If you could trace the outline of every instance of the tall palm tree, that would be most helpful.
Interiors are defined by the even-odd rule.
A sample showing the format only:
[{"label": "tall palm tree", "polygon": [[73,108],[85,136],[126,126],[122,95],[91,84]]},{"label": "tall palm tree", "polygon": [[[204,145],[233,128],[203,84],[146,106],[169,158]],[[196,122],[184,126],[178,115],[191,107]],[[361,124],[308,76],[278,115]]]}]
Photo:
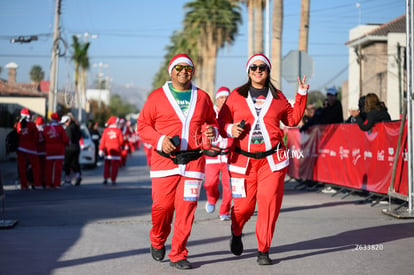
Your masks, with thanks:
[{"label": "tall palm tree", "polygon": [[264,38],[263,29],[264,22],[263,17],[263,11],[266,4],[266,0],[243,0],[239,2],[245,2],[247,7],[248,15],[248,56],[258,53],[263,53],[263,36]]},{"label": "tall palm tree", "polygon": [[198,62],[196,71],[201,70],[198,80],[198,86],[205,90],[211,95],[213,95],[215,86],[216,60],[219,48],[223,47],[227,44],[232,44],[238,31],[238,25],[241,21],[240,7],[228,0],[196,0],[186,4],[185,7],[187,10],[184,21],[184,32],[189,32],[197,38],[197,50],[199,54],[197,58]]},{"label": "tall palm tree", "polygon": [[283,0],[273,0],[272,24],[272,41],[271,46],[272,44],[271,57],[272,68],[271,75],[271,79],[275,81],[280,88],[281,84],[281,71],[282,49],[282,42],[283,20]]},{"label": "tall palm tree", "polygon": [[86,101],[85,93],[86,95],[86,73],[90,66],[88,54],[88,50],[90,43],[88,42],[84,43],[80,43],[78,37],[74,35],[72,37],[73,41],[72,45],[73,51],[72,59],[75,64],[75,93],[78,99],[78,109],[79,107],[78,119],[80,123],[82,119],[82,109],[85,107],[84,104]]}]

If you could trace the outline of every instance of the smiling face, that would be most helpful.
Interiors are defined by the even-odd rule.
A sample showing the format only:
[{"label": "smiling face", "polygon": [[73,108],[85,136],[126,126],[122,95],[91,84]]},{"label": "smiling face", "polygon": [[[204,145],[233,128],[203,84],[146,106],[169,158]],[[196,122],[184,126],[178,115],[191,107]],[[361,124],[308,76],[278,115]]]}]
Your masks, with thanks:
[{"label": "smiling face", "polygon": [[264,87],[267,79],[269,75],[269,69],[266,64],[262,61],[260,60],[256,60],[249,66],[249,70],[248,75],[251,80],[251,84],[254,88],[259,89],[265,88]]},{"label": "smiling face", "polygon": [[171,71],[171,74],[172,86],[176,89],[181,91],[190,89],[191,81],[194,73],[194,69],[190,72],[187,71],[186,66],[190,66],[186,63],[184,62],[177,64],[185,67],[178,71],[175,65]]}]

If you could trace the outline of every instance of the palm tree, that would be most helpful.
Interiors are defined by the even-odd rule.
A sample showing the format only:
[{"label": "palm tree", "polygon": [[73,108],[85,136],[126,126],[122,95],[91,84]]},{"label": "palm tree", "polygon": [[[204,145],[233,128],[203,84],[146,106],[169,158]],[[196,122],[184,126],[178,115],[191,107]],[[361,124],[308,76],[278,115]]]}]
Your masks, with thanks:
[{"label": "palm tree", "polygon": [[272,68],[271,75],[271,79],[275,81],[280,88],[281,84],[281,71],[282,49],[282,41],[283,19],[283,0],[273,0],[272,24],[272,43],[271,58]]},{"label": "palm tree", "polygon": [[197,50],[199,54],[197,57],[197,67],[196,72],[200,70],[198,77],[198,86],[205,90],[213,96],[215,85],[216,61],[218,50],[228,44],[232,44],[238,31],[238,25],[241,21],[240,7],[228,0],[196,0],[186,4],[185,7],[188,10],[185,16],[184,25],[184,32],[187,32],[194,36],[197,42]]},{"label": "palm tree", "polygon": [[80,123],[82,119],[82,110],[84,107],[85,98],[86,90],[86,73],[90,66],[88,54],[88,50],[90,43],[88,42],[84,43],[80,43],[77,36],[72,36],[73,41],[72,47],[74,52],[72,56],[72,60],[74,61],[75,65],[75,93],[77,94],[79,111],[78,119]]},{"label": "palm tree", "polygon": [[32,83],[36,84],[36,89],[39,89],[39,84],[44,78],[45,74],[40,65],[33,65],[30,71],[30,79],[34,82]]},{"label": "palm tree", "polygon": [[239,2],[245,2],[247,7],[248,13],[248,56],[252,56],[254,54],[259,53],[263,53],[263,27],[264,23],[263,16],[263,11],[266,4],[266,0],[243,0]]}]

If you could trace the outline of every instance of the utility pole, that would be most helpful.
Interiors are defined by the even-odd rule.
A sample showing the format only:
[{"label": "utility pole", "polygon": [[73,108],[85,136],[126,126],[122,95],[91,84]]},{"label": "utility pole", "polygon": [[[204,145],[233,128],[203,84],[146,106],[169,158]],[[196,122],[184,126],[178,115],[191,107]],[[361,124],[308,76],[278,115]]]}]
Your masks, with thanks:
[{"label": "utility pole", "polygon": [[299,51],[307,52],[308,50],[308,42],[309,24],[310,4],[310,0],[302,0],[301,3],[301,18],[300,22],[299,41]]},{"label": "utility pole", "polygon": [[60,26],[59,26],[61,10],[61,0],[56,0],[55,16],[54,27],[53,41],[52,48],[51,60],[50,77],[50,81],[48,101],[48,117],[50,117],[50,114],[57,111],[56,110],[57,83],[58,60],[59,54],[58,41],[60,37]]}]

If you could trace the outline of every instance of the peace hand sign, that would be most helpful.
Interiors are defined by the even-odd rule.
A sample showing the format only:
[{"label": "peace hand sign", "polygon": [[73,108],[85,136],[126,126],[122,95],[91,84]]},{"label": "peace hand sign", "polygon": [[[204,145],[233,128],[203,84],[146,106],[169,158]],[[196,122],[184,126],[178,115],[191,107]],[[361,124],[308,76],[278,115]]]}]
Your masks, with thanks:
[{"label": "peace hand sign", "polygon": [[307,89],[309,88],[309,84],[305,84],[306,76],[307,75],[304,75],[303,80],[302,82],[299,76],[298,77],[298,83],[299,89]]}]

